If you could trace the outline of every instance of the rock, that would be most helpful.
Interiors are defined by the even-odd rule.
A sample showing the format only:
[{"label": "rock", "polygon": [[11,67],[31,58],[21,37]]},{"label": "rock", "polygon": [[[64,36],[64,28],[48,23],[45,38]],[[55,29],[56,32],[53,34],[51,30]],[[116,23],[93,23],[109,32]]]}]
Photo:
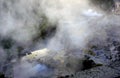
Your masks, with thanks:
[{"label": "rock", "polygon": [[120,14],[120,0],[113,0],[115,4],[115,9],[114,10],[115,14]]},{"label": "rock", "polygon": [[[75,74],[73,74],[73,77],[70,76],[69,78],[113,78],[119,76],[120,72],[120,71],[119,71],[115,69],[113,69],[109,67],[105,66],[100,66],[102,67],[97,67],[87,70],[79,72]],[[64,76],[64,78],[65,78],[65,77]]]},{"label": "rock", "polygon": [[0,78],[5,78],[4,74],[0,73]]},{"label": "rock", "polygon": [[[105,50],[107,49],[98,50],[100,49],[96,49],[92,52],[95,52],[95,55],[93,56],[91,56],[87,59],[85,59],[85,56],[79,52],[80,51],[74,52],[76,51],[72,52],[72,51],[66,53],[65,51],[61,51],[57,52],[49,50],[49,49],[46,48],[44,49],[31,52],[31,54],[29,54],[23,57],[21,61],[38,61],[43,64],[47,65],[51,67],[53,67],[54,71],[54,76],[56,76],[52,78],[56,78],[57,75],[58,77],[59,78],[113,78],[119,76],[120,72],[120,64],[119,59],[112,61],[113,57],[112,56],[113,55],[110,51],[114,52],[114,49],[107,51]],[[115,56],[115,60],[117,58],[120,58],[118,55],[116,58]],[[118,49],[116,50],[119,50],[119,46],[117,46]],[[84,57],[81,58],[80,56],[84,56]],[[107,47],[109,48],[108,45]],[[111,56],[111,59],[110,57]],[[77,74],[74,74],[75,73]]]},{"label": "rock", "polygon": [[31,54],[25,56],[20,60],[23,61],[28,61],[32,62],[36,61],[43,64],[47,65],[53,68],[54,68],[55,74],[56,75],[65,75],[74,73],[78,71],[82,70],[83,65],[84,57],[81,58],[81,57],[75,54],[71,55],[73,54],[68,54],[67,56],[65,51],[56,52],[49,50],[46,48],[44,49],[31,52]]}]

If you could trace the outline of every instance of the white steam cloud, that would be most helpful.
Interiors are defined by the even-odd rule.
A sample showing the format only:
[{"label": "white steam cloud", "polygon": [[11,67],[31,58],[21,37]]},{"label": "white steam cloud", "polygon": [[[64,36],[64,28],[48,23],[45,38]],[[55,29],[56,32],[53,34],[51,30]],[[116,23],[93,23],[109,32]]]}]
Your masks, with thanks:
[{"label": "white steam cloud", "polygon": [[[41,45],[45,45],[48,49],[53,50],[58,50],[56,51],[62,50],[66,50],[79,49],[86,48],[87,44],[94,38],[99,40],[92,42],[98,44],[99,44],[99,41],[105,41],[108,36],[107,31],[115,32],[115,36],[117,33],[118,37],[117,39],[119,39],[120,37],[120,31],[116,30],[118,29],[116,28],[120,26],[119,17],[112,15],[108,15],[102,12],[101,10],[97,9],[97,10],[92,6],[89,5],[89,1],[91,0],[1,0],[0,3],[0,35],[6,37],[10,37],[20,43],[26,45],[30,45],[32,44],[32,40],[36,35],[39,30],[38,29],[43,19],[42,18],[42,14],[44,14],[47,18],[49,22],[53,24],[57,24],[57,31],[55,35],[55,36],[50,39],[48,37],[48,43],[46,44],[37,43],[37,47],[39,45],[41,49]],[[15,78],[29,78],[30,76],[34,76],[36,73],[32,71],[30,72],[29,73],[27,69],[34,67],[33,66],[33,64],[27,62],[23,63],[19,64],[21,65],[15,65],[14,68],[14,74]],[[0,54],[0,59],[1,61],[1,57],[5,59],[6,55],[3,50],[4,49],[0,48],[0,53],[2,56]],[[18,70],[21,69],[20,71]]]},{"label": "white steam cloud", "polygon": [[85,1],[77,0],[78,1],[70,0],[53,0],[47,1],[49,0],[45,0],[40,3],[42,3],[42,7],[43,11],[51,22],[53,22],[53,23],[57,21],[59,30],[58,31],[54,38],[51,40],[48,46],[49,48],[49,46],[53,49],[57,49],[56,46],[60,47],[58,48],[60,49],[64,49],[68,48],[66,49],[79,48],[84,48],[89,41],[90,38],[91,40],[92,33],[90,29],[91,29],[91,26],[94,20],[98,19],[102,16],[103,16],[102,14],[95,11],[93,10],[95,9],[91,9],[92,7],[93,6],[89,6],[89,0],[83,0]]},{"label": "white steam cloud", "polygon": [[[11,37],[16,40],[23,43],[30,42],[33,37],[34,37],[37,32],[37,29],[42,20],[40,16],[41,15],[40,12],[39,5],[37,4],[37,0],[36,1],[30,0],[29,1],[25,0],[18,0],[20,1],[12,0],[5,0],[7,1],[1,0],[0,3],[0,11],[1,9],[0,16],[1,20],[0,21],[0,35],[5,36]],[[37,9],[37,13],[36,11]],[[37,14],[38,13],[40,14]]]}]

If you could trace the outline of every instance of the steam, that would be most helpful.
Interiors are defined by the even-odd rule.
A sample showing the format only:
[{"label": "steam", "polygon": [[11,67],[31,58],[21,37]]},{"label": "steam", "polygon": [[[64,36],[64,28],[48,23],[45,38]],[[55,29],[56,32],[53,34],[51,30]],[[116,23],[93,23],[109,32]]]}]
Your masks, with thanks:
[{"label": "steam", "polygon": [[[45,15],[50,23],[53,24],[57,24],[57,32],[56,32],[54,37],[50,38],[47,38],[47,43],[45,43],[41,41],[43,43],[38,42],[33,48],[40,46],[39,48],[43,47],[44,46],[51,50],[59,51],[66,50],[64,51],[75,49],[81,49],[86,48],[87,44],[91,41],[93,40],[93,43],[98,44],[100,40],[102,42],[106,40],[108,36],[107,31],[109,31],[113,32],[116,30],[115,35],[117,34],[118,35],[117,39],[119,39],[120,35],[120,31],[119,31],[112,26],[116,25],[115,26],[115,27],[119,27],[120,23],[119,22],[119,17],[112,15],[108,15],[103,12],[99,9],[96,10],[94,7],[89,5],[89,0],[28,0],[1,0],[0,3],[0,11],[1,9],[0,16],[0,35],[3,37],[9,37],[11,38],[23,46],[28,45],[28,46],[34,44],[33,42],[33,38],[37,35],[40,30],[38,29],[40,26],[43,20],[42,15]],[[20,62],[19,66],[18,64],[14,66],[14,77],[17,78],[28,78],[35,75],[37,73],[36,70],[36,66],[35,69],[32,69],[34,65],[33,63],[25,62]],[[6,53],[4,49],[0,47],[0,57],[0,61],[2,60],[1,58],[6,58]],[[12,53],[15,54],[14,52],[18,52],[15,49],[16,43],[13,47],[12,51],[15,51]],[[46,71],[46,67],[39,65],[41,66],[37,66],[37,67],[42,69],[43,67]]]},{"label": "steam", "polygon": [[36,12],[33,12],[37,10],[35,9],[38,9],[39,5],[38,7],[36,1],[31,0],[29,1],[25,0],[27,1],[23,0],[25,1],[21,0],[17,1],[15,0],[11,0],[7,1],[1,0],[0,4],[1,4],[0,10],[1,8],[0,19],[1,17],[0,24],[1,25],[0,28],[1,29],[0,34],[3,36],[7,36],[11,37],[15,40],[19,42],[26,43],[26,42],[30,42],[35,35],[36,35],[37,31],[36,31],[42,19],[42,18],[38,16],[40,15],[39,11],[41,10],[39,8],[38,12],[39,14],[34,13]]},{"label": "steam", "polygon": [[[41,5],[42,5],[43,11],[51,22],[53,22],[53,23],[57,21],[58,23],[58,27],[59,29],[55,36],[49,43],[48,47],[52,48],[53,49],[55,48],[56,49],[59,47],[59,49],[72,49],[72,47],[75,48],[84,48],[89,41],[92,37],[90,37],[92,33],[90,29],[92,27],[90,27],[95,20],[100,18],[100,17],[104,15],[102,14],[97,12],[91,9],[93,7],[91,6],[90,8],[89,3],[89,1],[87,0],[82,1],[78,0],[79,1],[67,0],[58,0],[60,1],[56,0],[48,1],[44,0]],[[56,47],[57,46],[58,46],[57,48]]]}]

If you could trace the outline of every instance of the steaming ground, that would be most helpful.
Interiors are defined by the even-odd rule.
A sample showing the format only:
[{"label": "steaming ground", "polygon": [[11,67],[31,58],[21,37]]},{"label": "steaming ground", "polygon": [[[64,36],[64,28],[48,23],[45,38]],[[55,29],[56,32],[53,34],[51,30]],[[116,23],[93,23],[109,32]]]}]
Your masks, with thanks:
[{"label": "steaming ground", "polygon": [[[79,68],[75,68],[79,66],[79,67],[81,71],[82,65],[80,62],[78,65],[78,61],[85,59],[85,55],[89,56],[94,62],[106,65],[110,64],[111,60],[110,60],[103,56],[107,54],[113,55],[113,60],[118,52],[114,53],[113,48],[117,46],[110,45],[110,47],[108,47],[113,49],[107,53],[103,48],[104,47],[108,46],[110,42],[115,41],[119,43],[120,42],[119,37],[120,39],[120,25],[119,18],[120,16],[105,12],[100,9],[99,9],[94,6],[89,5],[89,0],[83,0],[85,1],[77,0],[78,1],[72,0],[28,0],[18,0],[20,1],[12,0],[1,0],[0,3],[0,54],[1,52],[0,59],[0,72],[2,72],[6,74],[6,76],[12,76],[15,78],[29,78],[32,76],[38,75],[40,72],[42,77],[47,72],[51,73],[47,75],[51,76],[58,71],[54,72],[56,70],[50,69],[52,68],[57,69],[61,68],[65,69],[67,68],[63,66],[67,63],[66,62],[70,63],[73,66],[67,69],[73,73]],[[42,48],[47,48],[47,50],[51,52],[50,53],[44,54],[47,51],[43,51],[43,57],[42,54],[38,54],[38,59],[34,59],[37,57],[35,54],[35,58],[29,57],[34,61],[21,61],[21,57],[23,59],[26,53],[29,53],[35,50],[41,50],[39,49],[45,50]],[[92,46],[96,46],[102,50],[102,52],[98,50],[98,49],[94,51],[97,55],[93,56],[87,52],[86,53],[86,49],[88,49]],[[46,65],[40,64],[36,61],[43,59],[43,63],[45,63]],[[51,62],[49,68],[47,61],[53,62],[53,65]],[[71,63],[70,59],[75,61]],[[40,71],[45,71],[44,73],[41,73],[42,72]],[[37,68],[41,70],[37,71]],[[47,32],[42,32],[43,30]],[[56,29],[54,29],[55,25]],[[60,67],[58,66],[56,65],[60,65]],[[54,32],[52,31],[57,30]],[[53,27],[53,30],[51,28]],[[53,33],[55,34],[50,34]]]}]

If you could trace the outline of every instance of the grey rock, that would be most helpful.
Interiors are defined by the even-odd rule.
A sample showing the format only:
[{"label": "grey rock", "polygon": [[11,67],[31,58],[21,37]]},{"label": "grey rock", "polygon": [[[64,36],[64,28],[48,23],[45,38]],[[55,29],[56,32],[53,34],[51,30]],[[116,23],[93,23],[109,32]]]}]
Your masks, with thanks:
[{"label": "grey rock", "polygon": [[79,72],[73,75],[74,76],[69,78],[113,78],[119,76],[120,72],[120,71],[117,70],[106,66],[100,66],[102,67],[97,67],[87,70]]}]

